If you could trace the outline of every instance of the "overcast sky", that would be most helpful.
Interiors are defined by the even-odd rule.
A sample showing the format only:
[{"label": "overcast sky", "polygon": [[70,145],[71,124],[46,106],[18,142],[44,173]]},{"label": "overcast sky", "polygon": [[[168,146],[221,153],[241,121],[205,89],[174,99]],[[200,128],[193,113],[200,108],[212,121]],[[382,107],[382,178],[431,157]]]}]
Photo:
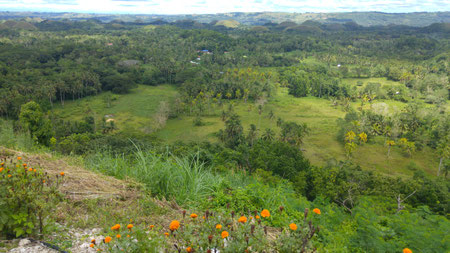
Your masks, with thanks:
[{"label": "overcast sky", "polygon": [[450,11],[450,0],[0,0],[0,11],[36,11],[69,12],[108,13],[160,14],[202,14],[209,13],[242,12],[279,11],[286,12],[333,12],[366,11],[397,12]]}]

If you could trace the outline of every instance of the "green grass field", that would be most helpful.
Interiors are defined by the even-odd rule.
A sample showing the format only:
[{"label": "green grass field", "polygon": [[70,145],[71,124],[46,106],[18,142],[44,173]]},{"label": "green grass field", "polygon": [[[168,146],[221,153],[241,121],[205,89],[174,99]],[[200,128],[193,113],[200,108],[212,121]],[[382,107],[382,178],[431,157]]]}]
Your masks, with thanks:
[{"label": "green grass field", "polygon": [[[333,107],[329,100],[312,97],[298,98],[289,95],[286,88],[280,88],[278,94],[265,105],[261,116],[257,113],[257,108],[253,105],[249,111],[250,104],[246,104],[242,101],[235,103],[235,111],[240,115],[245,132],[249,129],[249,124],[255,124],[261,134],[266,128],[270,128],[278,133],[279,129],[276,125],[276,119],[270,120],[268,114],[271,110],[275,113],[275,118],[280,117],[286,121],[294,121],[300,123],[307,123],[312,130],[306,139],[303,147],[305,155],[310,159],[313,164],[322,165],[331,159],[345,160],[345,153],[343,145],[336,138],[338,130],[337,119],[345,116],[345,112],[339,107]],[[412,158],[405,157],[400,148],[394,147],[391,151],[391,158],[387,161],[387,148],[382,144],[366,144],[357,148],[353,160],[363,168],[373,170],[392,175],[413,175],[412,167],[421,168],[430,174],[434,174],[438,164],[438,157],[428,148],[414,153]],[[214,116],[203,117],[204,126],[193,126],[194,117],[185,116],[175,119],[169,120],[165,128],[157,132],[158,137],[169,142],[173,142],[177,140],[199,142],[204,140],[217,141],[213,134],[225,126],[220,117],[221,109],[215,107]],[[378,101],[388,105],[390,110],[400,110],[406,105],[401,102],[393,101]],[[351,104],[356,109],[359,105],[358,101]]]},{"label": "green grass field", "polygon": [[[280,131],[276,124],[276,118],[280,117],[284,120],[307,124],[311,129],[310,134],[306,138],[302,148],[306,156],[316,165],[325,165],[329,159],[345,160],[345,154],[344,147],[336,138],[338,130],[337,119],[345,116],[345,112],[339,107],[333,107],[330,100],[313,97],[296,98],[288,94],[287,88],[279,88],[277,95],[270,99],[264,107],[262,115],[259,115],[256,106],[250,102],[246,104],[242,101],[234,101],[235,112],[239,114],[245,131],[249,129],[250,124],[256,124],[260,135],[266,128],[270,128],[276,132]],[[99,119],[106,115],[113,115],[119,131],[151,133],[154,128],[153,116],[162,100],[171,102],[178,92],[173,86],[165,85],[154,87],[141,85],[129,94],[123,95],[112,95],[117,98],[111,102],[111,107],[108,107],[105,99],[111,93],[104,93],[98,96],[89,97],[75,101],[67,101],[64,107],[60,105],[55,107],[54,112],[66,119],[82,119],[89,110]],[[354,154],[353,161],[366,169],[378,171],[390,175],[412,175],[414,171],[410,168],[420,168],[433,176],[435,173],[439,160],[432,150],[427,148],[421,151],[416,151],[411,158],[406,157],[398,147],[393,147],[389,161],[386,159],[387,148],[381,144],[367,144],[360,146]],[[164,128],[156,132],[157,137],[170,143],[175,141],[198,142],[206,140],[214,142],[219,141],[213,134],[225,127],[220,117],[222,109],[217,106],[211,109],[210,116],[202,117],[203,126],[193,126],[194,116],[183,115],[177,118],[168,120]],[[384,103],[389,106],[389,110],[400,110],[406,105],[402,102],[387,100],[376,100],[375,103]],[[270,111],[274,112],[275,118],[270,120],[268,116]],[[359,106],[359,101],[351,104],[355,109]],[[227,108],[229,104],[225,103],[223,108]]]},{"label": "green grass field", "polygon": [[[151,131],[153,125],[153,116],[158,109],[160,102],[164,101],[171,102],[177,93],[176,89],[171,85],[151,86],[140,85],[128,94],[124,95],[113,95],[109,92],[105,92],[97,96],[86,97],[75,101],[66,101],[64,106],[58,104],[54,109],[54,113],[65,119],[70,119],[79,120],[89,114],[94,116],[98,122],[106,115],[111,115],[114,120],[119,131],[134,131],[138,130],[147,133]],[[107,97],[113,97],[108,107]]]}]

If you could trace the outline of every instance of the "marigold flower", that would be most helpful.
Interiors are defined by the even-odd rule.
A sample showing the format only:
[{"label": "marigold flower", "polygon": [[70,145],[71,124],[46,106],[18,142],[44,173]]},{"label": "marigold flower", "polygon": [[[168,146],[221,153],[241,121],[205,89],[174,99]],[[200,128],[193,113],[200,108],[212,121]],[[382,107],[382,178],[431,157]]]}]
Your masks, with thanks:
[{"label": "marigold flower", "polygon": [[47,181],[43,180],[43,184],[44,183]]},{"label": "marigold flower", "polygon": [[291,223],[289,226],[290,229],[294,231],[298,229],[297,225],[295,223]]},{"label": "marigold flower", "polygon": [[151,230],[152,229],[154,228],[154,225],[151,225],[149,226]]},{"label": "marigold flower", "polygon": [[97,240],[93,239],[92,238],[91,243],[95,244],[97,242],[95,241]]},{"label": "marigold flower", "polygon": [[36,172],[38,170],[34,169],[33,172]]},{"label": "marigold flower", "polygon": [[90,247],[93,248],[94,246],[93,242],[92,244],[91,242]]},{"label": "marigold flower", "polygon": [[171,231],[177,230],[180,226],[180,222],[176,220],[174,220],[170,223],[169,228]]},{"label": "marigold flower", "polygon": [[222,225],[221,224],[217,224],[216,226],[217,227],[215,228],[220,230],[222,227]]},{"label": "marigold flower", "polygon": [[270,217],[270,212],[266,209],[265,209],[261,212],[261,216],[264,218]]},{"label": "marigold flower", "polygon": [[64,172],[60,172],[60,175],[63,176],[66,174]]},{"label": "marigold flower", "polygon": [[31,172],[34,170],[31,168],[29,168],[28,171]]},{"label": "marigold flower", "polygon": [[166,232],[163,234],[168,237],[170,235],[168,234],[170,233]]},{"label": "marigold flower", "polygon": [[127,227],[130,231],[133,227],[133,225],[132,224],[128,224]]},{"label": "marigold flower", "polygon": [[9,173],[8,178],[12,177],[11,173],[10,175]]},{"label": "marigold flower", "polygon": [[109,243],[112,239],[110,236],[106,236],[108,237],[105,237],[104,241],[105,243]]},{"label": "marigold flower", "polygon": [[189,216],[194,219],[198,217],[198,215],[194,213],[193,213]]},{"label": "marigold flower", "polygon": [[187,247],[186,250],[186,251],[190,253],[191,252],[193,252],[193,249],[191,247]]},{"label": "marigold flower", "polygon": [[121,236],[122,235],[118,234],[117,233],[116,238],[121,238]]},{"label": "marigold flower", "polygon": [[320,215],[321,213],[320,209],[316,208],[315,209],[314,207],[313,212]]},{"label": "marigold flower", "polygon": [[412,253],[412,250],[408,248],[404,248],[403,251],[403,253]]},{"label": "marigold flower", "polygon": [[24,168],[25,167],[28,165],[25,163],[22,164]]},{"label": "marigold flower", "polygon": [[127,238],[130,238],[130,235],[128,233]]},{"label": "marigold flower", "polygon": [[256,214],[255,219],[260,219],[260,217],[261,216],[257,215]]},{"label": "marigold flower", "polygon": [[228,237],[229,235],[230,234],[226,231],[224,231],[221,233],[221,237],[224,239]]},{"label": "marigold flower", "polygon": [[121,228],[120,224],[117,224],[113,226],[112,225],[111,230],[119,230]]},{"label": "marigold flower", "polygon": [[0,172],[2,172],[4,168],[2,167],[0,167]]},{"label": "marigold flower", "polygon": [[21,157],[17,157],[18,160],[21,160],[23,158]]},{"label": "marigold flower", "polygon": [[238,220],[238,222],[242,223],[246,223],[247,222],[247,218],[245,216],[241,216]]}]

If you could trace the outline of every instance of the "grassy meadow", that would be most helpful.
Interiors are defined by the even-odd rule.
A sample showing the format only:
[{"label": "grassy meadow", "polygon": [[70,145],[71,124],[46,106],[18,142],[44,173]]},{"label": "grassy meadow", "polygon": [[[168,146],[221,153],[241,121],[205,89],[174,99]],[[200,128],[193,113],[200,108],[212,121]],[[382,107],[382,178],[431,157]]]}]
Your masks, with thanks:
[{"label": "grassy meadow", "polygon": [[[337,119],[345,117],[346,112],[339,106],[333,106],[330,100],[313,97],[296,98],[288,94],[288,88],[279,88],[276,95],[265,104],[262,114],[258,114],[257,106],[250,102],[236,101],[232,102],[235,110],[240,116],[245,132],[249,129],[250,124],[255,124],[260,135],[268,127],[278,133],[279,129],[276,124],[276,120],[279,116],[286,121],[293,121],[299,123],[307,123],[310,128],[310,134],[306,137],[302,148],[306,157],[315,165],[323,165],[332,159],[345,160],[345,152],[343,144],[336,139],[338,130]],[[106,98],[112,94],[106,93],[81,99],[74,102],[68,100],[64,106],[60,105],[55,106],[54,112],[65,119],[81,119],[90,109],[96,116],[96,120],[100,120],[105,115],[112,115],[119,131],[152,133],[154,123],[153,116],[156,112],[161,101],[172,102],[177,93],[176,88],[170,85],[154,86],[140,85],[129,94],[123,95],[112,95],[111,105],[109,107]],[[433,176],[438,166],[439,158],[427,147],[420,151],[416,151],[411,158],[405,156],[403,151],[398,147],[393,147],[389,161],[387,158],[387,150],[382,139],[368,144],[360,145],[354,154],[353,161],[365,169],[377,171],[390,175],[412,175],[416,169],[422,169]],[[170,143],[175,141],[198,142],[206,140],[215,142],[219,140],[213,134],[224,128],[224,123],[221,119],[221,111],[228,108],[229,103],[225,102],[222,108],[216,105],[209,109],[208,116],[202,117],[203,125],[198,127],[193,124],[195,116],[182,115],[174,119],[169,119],[164,127],[154,133],[159,139]],[[384,103],[388,105],[390,110],[401,110],[406,104],[401,102],[390,100],[377,100],[373,103]],[[369,79],[345,79],[356,86],[357,80],[363,80],[364,86],[368,82],[378,82],[384,84],[397,84],[382,78],[371,78]],[[360,106],[360,102],[351,102],[351,106],[355,109]],[[275,116],[272,120],[268,115],[271,110]],[[366,108],[370,107],[367,103]]]},{"label": "grassy meadow", "polygon": [[116,95],[109,92],[104,92],[97,96],[90,96],[74,101],[67,100],[64,105],[59,104],[55,106],[54,113],[62,118],[66,119],[81,120],[88,112],[95,117],[96,121],[100,122],[105,115],[109,115],[114,120],[118,131],[124,131],[129,132],[140,131],[146,133],[151,133],[153,122],[153,116],[158,109],[160,102],[165,101],[170,103],[177,93],[175,87],[168,85],[152,86],[140,85],[128,94],[122,95]]}]

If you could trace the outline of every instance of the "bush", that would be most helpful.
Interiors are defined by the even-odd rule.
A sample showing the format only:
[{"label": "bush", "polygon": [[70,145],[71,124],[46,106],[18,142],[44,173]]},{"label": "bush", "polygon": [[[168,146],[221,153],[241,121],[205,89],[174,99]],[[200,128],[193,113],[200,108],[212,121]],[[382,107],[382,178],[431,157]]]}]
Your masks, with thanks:
[{"label": "bush", "polygon": [[57,189],[58,184],[63,180],[63,174],[54,178],[49,176],[41,170],[29,167],[26,163],[20,164],[22,161],[19,156],[16,162],[0,163],[0,232],[7,237],[18,237],[26,235],[30,235],[43,234],[47,226],[46,222],[49,218],[50,213],[57,201],[61,200],[61,196]]},{"label": "bush", "polygon": [[273,217],[280,215],[277,213],[272,215],[268,210],[256,211],[251,214],[242,214],[222,212],[187,213],[183,210],[183,218],[179,220],[174,220],[162,226],[147,225],[143,226],[136,226],[132,224],[124,225],[117,224],[111,227],[111,232],[107,233],[103,241],[92,240],[91,248],[96,248],[100,251],[115,252],[222,252],[291,252],[315,252],[313,243],[320,229],[312,224],[316,216],[320,215],[320,210],[316,209],[310,215],[306,209],[301,220],[290,220],[286,219],[281,232],[271,230],[269,235],[269,228],[267,224]]}]

